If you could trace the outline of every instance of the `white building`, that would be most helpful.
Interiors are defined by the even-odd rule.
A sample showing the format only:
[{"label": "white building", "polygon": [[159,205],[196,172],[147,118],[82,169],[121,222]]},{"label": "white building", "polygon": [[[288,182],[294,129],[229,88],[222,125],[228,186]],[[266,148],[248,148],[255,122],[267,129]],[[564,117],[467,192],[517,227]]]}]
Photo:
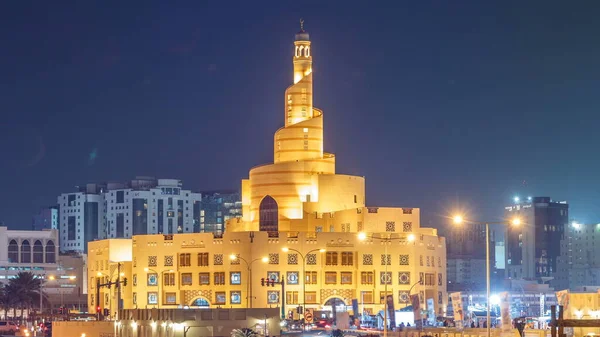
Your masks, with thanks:
[{"label": "white building", "polygon": [[0,227],[0,282],[6,283],[20,272],[30,272],[39,277],[44,279],[44,292],[49,295],[49,300],[53,308],[57,308],[62,305],[72,308],[79,307],[84,308],[87,303],[87,268],[85,255],[59,255],[59,235],[56,229],[39,231],[21,230],[10,230],[6,227]]},{"label": "white building", "polygon": [[99,239],[114,238],[130,238],[134,235],[145,234],[160,234],[191,233],[199,228],[201,194],[182,189],[182,181],[174,179],[156,179],[149,177],[136,177],[136,179],[126,183],[89,184],[82,188],[78,192],[61,194],[58,198],[60,206],[60,219],[61,251],[72,251],[83,252],[87,251],[87,242]]},{"label": "white building", "polygon": [[560,254],[557,265],[558,272],[555,278],[556,289],[582,289],[583,287],[592,286],[600,284],[600,260],[596,257],[600,256],[600,224],[582,224],[574,222],[565,228],[564,234],[560,246]]}]

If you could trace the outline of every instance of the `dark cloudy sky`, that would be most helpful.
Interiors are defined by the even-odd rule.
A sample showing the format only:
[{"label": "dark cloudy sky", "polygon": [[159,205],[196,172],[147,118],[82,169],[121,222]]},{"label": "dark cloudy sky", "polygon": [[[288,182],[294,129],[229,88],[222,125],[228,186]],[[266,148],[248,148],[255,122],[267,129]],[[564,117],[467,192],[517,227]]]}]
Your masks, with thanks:
[{"label": "dark cloudy sky", "polygon": [[599,128],[600,50],[600,1],[220,1],[208,2],[134,1],[4,1],[0,6],[0,220],[14,228],[29,228],[32,214],[41,207],[56,203],[56,196],[86,182],[126,180],[141,175],[183,179],[185,186],[195,190],[237,188],[250,167],[272,160],[272,134],[284,121],[284,89],[292,82],[292,42],[301,16],[313,42],[315,105],[325,111],[326,151],[337,153],[337,172],[367,176],[367,204],[374,206],[422,207],[424,225],[440,225],[456,205],[470,210],[471,218],[498,220],[513,195],[543,195],[571,202],[571,217],[584,222],[600,222]]}]

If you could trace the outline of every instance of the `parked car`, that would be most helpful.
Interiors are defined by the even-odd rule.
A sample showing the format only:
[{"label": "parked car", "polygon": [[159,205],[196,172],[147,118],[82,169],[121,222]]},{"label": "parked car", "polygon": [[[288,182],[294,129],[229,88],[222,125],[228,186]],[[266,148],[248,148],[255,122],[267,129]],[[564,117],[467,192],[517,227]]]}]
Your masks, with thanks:
[{"label": "parked car", "polygon": [[7,332],[13,334],[19,331],[19,327],[14,322],[6,321],[0,321],[0,333],[5,332]]}]

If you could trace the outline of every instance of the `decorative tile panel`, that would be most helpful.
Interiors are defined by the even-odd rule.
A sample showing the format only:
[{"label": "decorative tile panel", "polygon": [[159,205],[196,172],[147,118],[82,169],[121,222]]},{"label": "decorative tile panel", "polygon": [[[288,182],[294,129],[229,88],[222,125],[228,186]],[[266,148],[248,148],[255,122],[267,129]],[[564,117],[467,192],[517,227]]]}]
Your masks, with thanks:
[{"label": "decorative tile panel", "polygon": [[381,265],[391,265],[391,254],[381,254]]},{"label": "decorative tile panel", "polygon": [[373,265],[373,255],[371,254],[363,254],[363,265]]},{"label": "decorative tile panel", "polygon": [[280,300],[280,298],[279,291],[267,291],[267,303],[270,304],[279,304]]},{"label": "decorative tile panel", "polygon": [[399,264],[402,265],[409,265],[409,255],[400,255],[399,260]]},{"label": "decorative tile panel", "polygon": [[288,254],[288,264],[291,265],[297,265],[298,263],[298,254],[294,254],[296,253],[292,254]]},{"label": "decorative tile panel", "polygon": [[309,265],[316,265],[317,263],[316,254],[307,254],[306,257],[306,264]]},{"label": "decorative tile panel", "polygon": [[214,254],[214,265],[223,265],[223,254]]},{"label": "decorative tile panel", "polygon": [[412,232],[412,222],[403,222],[403,232]]},{"label": "decorative tile panel", "polygon": [[272,281],[279,282],[280,280],[280,273],[277,271],[268,271],[267,274],[267,278],[270,280],[274,280]]},{"label": "decorative tile panel", "polygon": [[406,285],[410,284],[410,272],[399,272],[398,275],[399,276],[398,281],[400,285]]},{"label": "decorative tile panel", "polygon": [[149,256],[148,259],[148,266],[151,267],[156,267],[157,265],[157,256]]},{"label": "decorative tile panel", "polygon": [[200,297],[202,297],[206,299],[211,303],[213,302],[213,292],[214,291],[206,289],[208,290],[184,290],[183,293],[183,299],[184,305],[189,305],[196,299]]},{"label": "decorative tile panel", "polygon": [[299,272],[295,271],[293,272],[287,272],[287,284],[294,285],[295,285],[299,283]]},{"label": "decorative tile panel", "polygon": [[392,272],[380,272],[380,284],[383,285],[388,284],[386,285],[391,285],[392,283]]},{"label": "decorative tile panel", "polygon": [[237,258],[235,259],[230,259],[230,265],[240,265],[240,260],[242,260],[238,257],[240,257],[240,254],[236,254]]},{"label": "decorative tile panel", "polygon": [[173,257],[172,255],[170,256],[164,256],[164,266],[173,266]]},{"label": "decorative tile panel", "polygon": [[269,253],[269,264],[275,265],[279,264],[279,254],[277,253]]},{"label": "decorative tile panel", "polygon": [[386,224],[386,232],[395,232],[396,230],[395,225],[395,221],[387,221]]},{"label": "decorative tile panel", "polygon": [[410,298],[408,292],[406,291],[399,291],[398,296],[399,302],[402,303],[408,303],[410,302]]}]

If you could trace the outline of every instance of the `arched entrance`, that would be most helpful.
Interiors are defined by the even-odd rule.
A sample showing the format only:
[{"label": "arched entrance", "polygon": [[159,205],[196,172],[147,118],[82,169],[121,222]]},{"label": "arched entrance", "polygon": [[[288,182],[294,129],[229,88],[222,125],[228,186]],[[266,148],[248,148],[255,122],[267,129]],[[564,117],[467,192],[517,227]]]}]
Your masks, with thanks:
[{"label": "arched entrance", "polygon": [[267,195],[263,199],[260,204],[259,209],[259,231],[278,232],[278,204],[271,196]]},{"label": "arched entrance", "polygon": [[324,306],[331,306],[333,309],[333,307],[346,306],[346,303],[341,298],[337,297],[332,297],[325,301]]},{"label": "arched entrance", "polygon": [[342,312],[346,311],[346,304],[343,299],[342,299],[338,297],[331,297],[325,301],[324,306],[325,307],[330,307],[331,309],[331,313],[330,317],[333,321],[333,325],[334,324],[338,323],[336,322],[337,312]]},{"label": "arched entrance", "polygon": [[202,297],[199,297],[195,299],[189,304],[190,308],[208,308],[210,307],[210,303],[206,298]]}]

